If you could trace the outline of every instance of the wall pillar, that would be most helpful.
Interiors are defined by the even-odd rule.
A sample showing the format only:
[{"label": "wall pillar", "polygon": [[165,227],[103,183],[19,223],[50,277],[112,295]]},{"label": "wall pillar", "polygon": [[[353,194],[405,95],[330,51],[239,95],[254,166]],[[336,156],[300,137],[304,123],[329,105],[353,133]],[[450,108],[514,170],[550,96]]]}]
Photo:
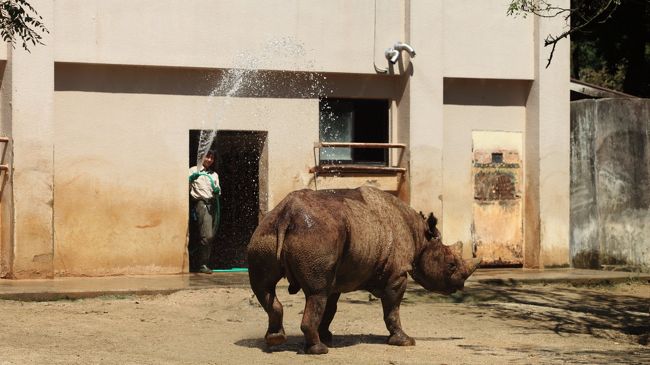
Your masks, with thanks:
[{"label": "wall pillar", "polygon": [[442,162],[443,140],[443,68],[442,47],[443,25],[443,1],[410,0],[410,39],[406,40],[412,45],[417,53],[412,65],[412,76],[409,81],[409,118],[410,122],[409,133],[410,183],[410,203],[413,208],[425,212],[433,211],[440,220],[442,226]]},{"label": "wall pillar", "polygon": [[[11,171],[9,188],[12,191],[2,195],[2,204],[7,213],[2,216],[2,238],[8,237],[9,242],[3,242],[3,248],[11,249],[11,259],[5,276],[18,278],[51,277],[53,273],[53,205],[54,99],[54,37],[50,34],[44,34],[43,45],[30,45],[30,52],[25,51],[20,43],[13,49],[9,47],[7,64],[5,72],[4,99],[9,98],[8,110],[3,110],[3,132],[9,133],[11,157],[8,161]],[[55,2],[46,0],[35,0],[30,2],[42,17],[44,22],[50,31],[54,32],[53,11]]]},{"label": "wall pillar", "polygon": [[[569,86],[570,80],[569,47],[570,41],[566,38],[557,44],[551,64],[546,67],[551,48],[544,46],[544,40],[548,34],[559,34],[566,25],[563,17],[547,18],[535,17],[535,47],[534,64],[535,77],[527,102],[525,140],[525,187],[526,197],[524,207],[525,216],[524,231],[524,268],[569,266],[570,170],[570,103]],[[556,1],[558,6],[569,7],[569,0]]]}]

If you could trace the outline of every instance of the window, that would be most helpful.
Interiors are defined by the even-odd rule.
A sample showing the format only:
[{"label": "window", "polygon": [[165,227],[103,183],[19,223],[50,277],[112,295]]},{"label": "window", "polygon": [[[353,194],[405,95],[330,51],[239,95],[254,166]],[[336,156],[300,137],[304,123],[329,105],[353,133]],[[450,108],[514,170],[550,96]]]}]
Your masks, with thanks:
[{"label": "window", "polygon": [[[389,143],[389,100],[351,99],[320,99],[320,114],[319,129],[321,142],[332,142]],[[386,166],[388,162],[388,150],[380,149],[340,147],[328,147],[320,149],[320,161],[324,163],[357,164]]]},{"label": "window", "polygon": [[503,153],[491,153],[492,156],[491,160],[492,164],[499,164],[503,163]]}]

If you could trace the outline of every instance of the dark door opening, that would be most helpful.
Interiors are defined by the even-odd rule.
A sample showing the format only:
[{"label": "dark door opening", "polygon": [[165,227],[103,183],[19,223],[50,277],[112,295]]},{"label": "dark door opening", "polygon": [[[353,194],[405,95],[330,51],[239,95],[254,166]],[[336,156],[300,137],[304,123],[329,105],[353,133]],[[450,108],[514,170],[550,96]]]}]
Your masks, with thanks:
[{"label": "dark door opening", "polygon": [[[218,131],[212,147],[216,152],[216,158],[215,167],[219,177],[221,188],[221,220],[216,236],[211,259],[211,268],[222,269],[228,269],[248,266],[246,260],[246,247],[263,214],[267,212],[267,164],[266,147],[267,131]],[[192,166],[196,164],[198,145],[201,130],[190,130],[190,152],[189,161]]]}]

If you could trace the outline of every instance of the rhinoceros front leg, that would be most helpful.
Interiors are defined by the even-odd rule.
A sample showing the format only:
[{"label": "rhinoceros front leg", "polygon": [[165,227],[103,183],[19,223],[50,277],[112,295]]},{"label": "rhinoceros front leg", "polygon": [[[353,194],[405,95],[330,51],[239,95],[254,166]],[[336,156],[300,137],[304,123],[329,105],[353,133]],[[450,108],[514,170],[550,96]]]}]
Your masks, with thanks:
[{"label": "rhinoceros front leg", "polygon": [[329,327],[334,317],[337,310],[337,303],[341,293],[333,293],[328,298],[323,317],[318,330],[320,339],[326,346],[331,347],[332,345],[332,334]]},{"label": "rhinoceros front leg", "polygon": [[415,340],[407,335],[402,329],[401,324],[399,310],[400,306],[406,287],[407,280],[406,276],[401,276],[393,280],[390,281],[381,298],[385,323],[390,335],[388,339],[388,344],[398,346],[411,346],[415,345]]},{"label": "rhinoceros front leg", "polygon": [[325,311],[327,300],[327,296],[324,294],[313,294],[309,295],[306,295],[306,302],[300,329],[303,331],[306,343],[305,344],[305,353],[310,354],[325,354],[328,352],[328,348],[325,344],[321,342],[318,330]]}]

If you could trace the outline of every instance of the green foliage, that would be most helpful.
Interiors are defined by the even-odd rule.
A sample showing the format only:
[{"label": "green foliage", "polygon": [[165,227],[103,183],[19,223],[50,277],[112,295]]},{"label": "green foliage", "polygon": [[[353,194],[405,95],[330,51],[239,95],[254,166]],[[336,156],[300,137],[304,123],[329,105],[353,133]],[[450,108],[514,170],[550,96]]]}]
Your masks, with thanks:
[{"label": "green foliage", "polygon": [[22,43],[22,47],[29,52],[29,45],[43,44],[42,39],[42,33],[50,33],[42,21],[42,17],[38,15],[35,9],[25,0],[2,0],[0,3],[0,34],[5,42],[11,43],[13,47],[19,39]]},{"label": "green foliage", "polygon": [[623,91],[624,81],[628,70],[627,60],[623,59],[615,60],[613,66],[609,66],[607,61],[603,56],[595,41],[577,37],[573,37],[578,39],[572,39],[572,61],[573,65],[571,75],[573,78],[614,90]]},{"label": "green foliage", "polygon": [[555,46],[562,39],[571,37],[571,76],[583,81],[642,97],[650,97],[650,73],[646,70],[650,69],[650,46],[647,42],[650,38],[650,3],[646,0],[571,0],[570,8],[555,7],[552,0],[511,0],[507,11],[507,15],[524,17],[531,15],[544,18],[561,17],[566,21],[566,28],[556,34],[549,34],[545,40],[545,46],[552,47],[547,66],[551,63]]}]

